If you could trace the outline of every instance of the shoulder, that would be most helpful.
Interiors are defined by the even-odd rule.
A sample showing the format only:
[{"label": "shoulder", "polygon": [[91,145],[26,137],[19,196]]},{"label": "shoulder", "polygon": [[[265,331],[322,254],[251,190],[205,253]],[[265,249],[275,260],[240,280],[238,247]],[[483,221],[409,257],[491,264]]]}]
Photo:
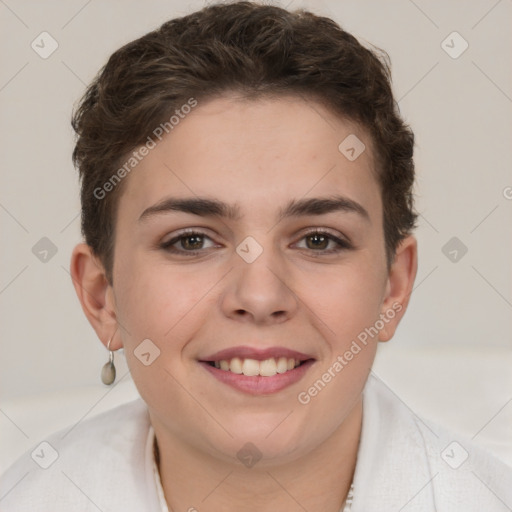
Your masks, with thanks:
[{"label": "shoulder", "polygon": [[[354,499],[354,510],[376,510],[379,502],[379,511],[398,510],[407,505],[407,510],[443,510],[471,512],[486,510],[509,510],[512,505],[512,468],[472,442],[415,414],[389,387],[373,374],[367,382],[363,397],[363,424],[355,480],[364,489],[372,481],[372,489],[360,504],[363,508],[356,508]],[[355,497],[357,497],[357,488],[355,484]]]},{"label": "shoulder", "polygon": [[[147,407],[141,398],[82,421],[53,434],[33,447],[30,451],[21,456],[2,476],[0,483],[0,502],[2,511],[7,512],[21,510],[43,511],[86,510],[115,510],[113,503],[127,503],[125,510],[130,510],[145,491],[144,467],[145,455],[145,445],[150,425]],[[121,495],[117,495],[120,480],[124,480]],[[141,509],[145,500],[141,499]]]},{"label": "shoulder", "polygon": [[472,440],[454,433],[443,427],[432,423],[415,416],[414,420],[423,438],[432,474],[432,487],[436,502],[451,510],[479,511],[484,510],[511,510],[512,504],[512,468],[477,444]]}]

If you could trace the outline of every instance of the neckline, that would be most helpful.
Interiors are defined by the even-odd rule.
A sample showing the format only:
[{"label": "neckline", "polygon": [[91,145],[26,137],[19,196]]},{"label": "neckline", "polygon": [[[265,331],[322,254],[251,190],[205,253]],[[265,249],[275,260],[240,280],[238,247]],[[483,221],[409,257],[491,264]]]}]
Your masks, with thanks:
[{"label": "neckline", "polygon": [[[148,436],[148,440],[151,447],[151,454],[154,480],[161,512],[169,512],[168,506],[165,497],[161,480],[159,468],[160,458],[160,454],[156,437],[152,426],[150,425]],[[340,509],[340,512],[351,512],[354,495],[354,481],[351,482],[347,496]]]}]

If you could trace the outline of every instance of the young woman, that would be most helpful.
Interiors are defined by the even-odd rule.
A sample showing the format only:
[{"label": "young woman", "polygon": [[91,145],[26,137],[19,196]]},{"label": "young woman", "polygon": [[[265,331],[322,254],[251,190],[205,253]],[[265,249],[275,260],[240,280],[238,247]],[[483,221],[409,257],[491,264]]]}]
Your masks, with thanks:
[{"label": "young woman", "polygon": [[[361,512],[510,510],[512,471],[499,461],[417,417],[371,373],[377,342],[390,340],[406,309],[416,274],[417,256],[412,188],[414,180],[413,135],[396,111],[387,64],[331,20],[305,12],[241,2],[212,6],[166,24],[115,52],[87,91],[72,121],[78,136],[73,156],[81,177],[83,242],[74,249],[71,264],[72,279],[86,316],[111,354],[122,346],[141,399],[81,423],[65,436],[58,432],[43,448],[60,456],[44,470],[25,455],[3,477],[1,511],[258,511]],[[107,362],[102,375],[107,384],[115,378],[113,364]]]}]

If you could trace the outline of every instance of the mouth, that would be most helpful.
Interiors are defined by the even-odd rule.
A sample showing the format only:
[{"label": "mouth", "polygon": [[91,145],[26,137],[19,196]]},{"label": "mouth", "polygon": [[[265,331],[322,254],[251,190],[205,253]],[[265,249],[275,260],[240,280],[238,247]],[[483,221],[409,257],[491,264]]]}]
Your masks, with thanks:
[{"label": "mouth", "polygon": [[265,350],[252,349],[248,347],[235,347],[237,348],[223,350],[198,361],[206,370],[218,380],[236,389],[253,395],[274,393],[299,381],[307,371],[315,363],[315,358],[306,354],[279,347]]},{"label": "mouth", "polygon": [[283,374],[295,369],[308,361],[312,361],[312,359],[303,360],[292,358],[288,358],[283,356],[278,358],[270,358],[260,361],[255,359],[235,357],[229,360],[225,359],[213,361],[201,361],[215,368],[228,372],[240,375],[251,376],[272,377],[278,374]]}]

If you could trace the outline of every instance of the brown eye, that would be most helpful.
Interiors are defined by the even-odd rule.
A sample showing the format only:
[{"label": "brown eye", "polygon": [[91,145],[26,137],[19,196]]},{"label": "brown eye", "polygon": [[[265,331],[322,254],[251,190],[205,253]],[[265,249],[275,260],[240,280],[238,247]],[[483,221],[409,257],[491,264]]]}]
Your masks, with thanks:
[{"label": "brown eye", "polygon": [[299,245],[299,248],[310,250],[312,254],[316,253],[320,256],[323,254],[327,255],[328,254],[336,253],[354,248],[348,240],[345,240],[325,231],[316,230],[306,234],[300,239],[305,241],[305,247]]},{"label": "brown eye", "polygon": [[182,233],[168,241],[162,243],[160,247],[165,250],[172,253],[186,255],[194,255],[206,252],[207,249],[214,247],[214,243],[209,236],[203,233],[191,231]]},{"label": "brown eye", "polygon": [[305,237],[310,243],[305,244],[311,249],[318,249],[323,250],[327,249],[330,239],[330,238],[325,236],[321,234],[312,234]]},{"label": "brown eye", "polygon": [[195,235],[189,235],[181,237],[180,238],[182,248],[188,250],[195,250],[200,249],[203,242],[203,235],[193,234]]}]

